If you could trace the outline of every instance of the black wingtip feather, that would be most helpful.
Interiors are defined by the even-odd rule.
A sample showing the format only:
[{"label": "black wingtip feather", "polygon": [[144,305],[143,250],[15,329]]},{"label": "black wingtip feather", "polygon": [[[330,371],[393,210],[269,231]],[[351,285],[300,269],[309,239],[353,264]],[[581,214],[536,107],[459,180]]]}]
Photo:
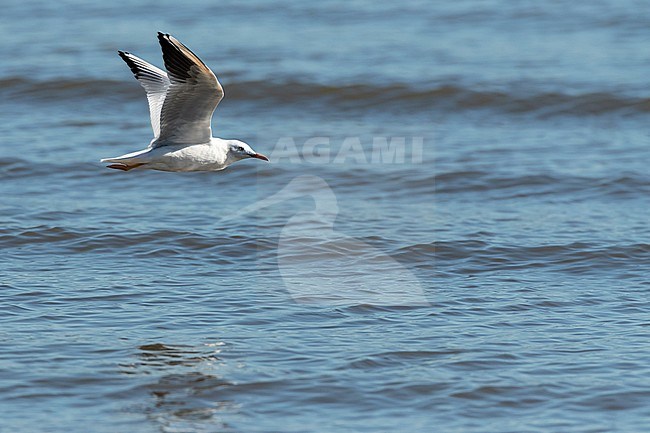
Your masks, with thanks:
[{"label": "black wingtip feather", "polygon": [[[158,31],[158,37],[163,53],[163,58],[166,68],[170,74],[170,76],[180,81],[185,81],[191,78],[190,70],[195,63],[190,59],[187,56],[176,43],[170,39],[170,35]],[[178,41],[178,44],[191,53],[202,63],[198,57],[188,48]]]},{"label": "black wingtip feather", "polygon": [[129,57],[130,53],[125,51],[122,51],[118,50],[118,53],[120,56],[125,62],[130,69],[137,79],[140,73],[140,69],[136,63]]}]

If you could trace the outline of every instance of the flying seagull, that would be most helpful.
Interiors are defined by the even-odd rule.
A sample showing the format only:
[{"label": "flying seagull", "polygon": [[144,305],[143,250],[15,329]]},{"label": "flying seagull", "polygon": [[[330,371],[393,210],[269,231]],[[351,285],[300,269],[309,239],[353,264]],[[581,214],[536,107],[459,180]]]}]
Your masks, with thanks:
[{"label": "flying seagull", "polygon": [[106,167],[126,171],[137,168],[179,172],[196,171],[218,171],[241,159],[254,158],[269,161],[267,157],[254,151],[249,145],[241,141],[212,137],[211,120],[214,111],[224,95],[223,89],[216,76],[192,51],[171,35],[159,32],[158,37],[162,50],[166,72],[125,51],[118,51],[146,92],[154,137],[146,149],[117,157],[101,159],[102,162],[111,164]]}]

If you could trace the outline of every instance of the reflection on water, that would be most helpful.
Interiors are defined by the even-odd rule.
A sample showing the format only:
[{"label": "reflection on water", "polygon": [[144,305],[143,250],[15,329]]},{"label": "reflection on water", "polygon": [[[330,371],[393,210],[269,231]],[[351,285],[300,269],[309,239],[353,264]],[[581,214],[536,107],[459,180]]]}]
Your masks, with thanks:
[{"label": "reflection on water", "polygon": [[223,343],[219,342],[208,345],[203,350],[187,346],[156,343],[139,346],[133,364],[121,365],[123,374],[136,375],[149,375],[158,379],[138,388],[146,391],[149,402],[142,405],[142,410],[150,420],[160,427],[163,432],[191,431],[195,432],[232,431],[226,422],[219,418],[222,413],[236,413],[237,405],[221,396],[221,391],[232,384],[217,374],[221,360],[217,356]]},{"label": "reflection on water", "polygon": [[138,348],[141,352],[137,355],[140,361],[137,366],[155,367],[178,366],[195,366],[200,363],[205,362],[213,363],[219,361],[217,355],[220,350],[214,350],[214,353],[205,353],[189,347],[179,346],[168,346],[158,343],[143,345]]}]

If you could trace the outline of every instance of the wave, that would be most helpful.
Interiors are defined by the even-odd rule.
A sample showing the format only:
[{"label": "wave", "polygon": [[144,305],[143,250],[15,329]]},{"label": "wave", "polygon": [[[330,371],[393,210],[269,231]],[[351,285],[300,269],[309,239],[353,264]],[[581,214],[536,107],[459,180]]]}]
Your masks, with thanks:
[{"label": "wave", "polygon": [[478,239],[461,239],[463,240],[441,241],[413,245],[393,251],[393,257],[403,262],[408,262],[415,266],[426,264],[439,267],[441,271],[464,274],[470,274],[511,270],[545,268],[579,274],[597,273],[604,270],[620,270],[638,269],[650,260],[650,244],[640,243],[609,245],[585,242],[574,242],[563,244],[539,245],[497,245]]},{"label": "wave", "polygon": [[[397,261],[412,269],[427,273],[433,271],[448,274],[472,275],[489,272],[544,270],[586,275],[614,272],[632,275],[641,271],[650,258],[650,244],[641,242],[616,243],[612,244],[587,241],[529,245],[494,243],[486,239],[491,233],[476,233],[464,238],[411,244],[406,245],[398,240],[375,235],[369,237],[357,236],[360,241],[384,252]],[[267,236],[249,236],[220,233],[208,234],[177,230],[155,229],[149,231],[107,232],[104,226],[93,228],[74,228],[48,224],[18,229],[14,227],[0,228],[0,248],[9,255],[56,254],[86,255],[91,254],[112,254],[117,251],[135,258],[187,258],[226,265],[237,265],[252,260],[272,266],[279,249],[275,233]],[[64,220],[69,214],[62,213],[50,215],[56,221]],[[357,252],[372,261],[373,250]],[[309,261],[318,262],[318,258],[311,257]]]},{"label": "wave", "polygon": [[[322,109],[351,110],[374,110],[398,113],[405,109],[408,113],[427,110],[462,111],[492,109],[507,113],[518,114],[534,113],[542,117],[571,115],[584,116],[618,113],[626,114],[650,112],[650,98],[630,96],[612,91],[597,91],[575,94],[550,91],[520,90],[490,90],[471,88],[456,84],[443,83],[431,86],[420,86],[404,83],[385,84],[351,83],[340,86],[291,80],[281,81],[255,80],[224,83],[228,100],[244,103],[269,104],[277,108],[285,106],[292,108],[318,107]],[[123,80],[61,78],[48,80],[38,80],[21,77],[5,77],[0,80],[0,94],[5,100],[51,102],[73,101],[83,99],[119,98],[132,100],[142,98],[143,94],[136,83]]]},{"label": "wave", "polygon": [[[647,174],[633,171],[625,172],[613,172],[606,177],[541,171],[537,173],[503,173],[480,170],[462,170],[434,173],[397,171],[384,173],[380,179],[376,179],[376,171],[369,165],[360,165],[353,170],[341,171],[339,167],[307,165],[299,171],[293,166],[276,163],[260,167],[242,164],[229,172],[230,180],[244,184],[265,181],[272,181],[282,185],[299,175],[307,172],[323,177],[337,193],[349,192],[356,193],[361,188],[367,188],[366,197],[387,193],[402,193],[406,190],[425,196],[435,196],[439,200],[453,199],[460,194],[490,194],[491,199],[504,200],[532,197],[566,198],[575,203],[595,198],[628,199],[650,194],[650,178]],[[10,157],[0,159],[0,177],[7,180],[48,176],[55,176],[62,179],[72,179],[76,182],[84,181],[91,185],[98,180],[98,176],[108,178],[114,175],[110,170],[104,170],[100,164],[83,164],[74,170],[65,170],[66,162],[33,161]],[[209,179],[212,173],[194,173],[194,179]],[[122,182],[138,182],[136,178],[123,178]]]},{"label": "wave", "polygon": [[[495,244],[482,239],[481,233],[477,233],[474,238],[467,238],[405,245],[382,237],[358,238],[363,242],[385,251],[394,259],[414,269],[435,270],[446,273],[468,275],[487,272],[546,269],[577,274],[596,274],[604,271],[635,272],[643,268],[650,258],[650,243],[628,243],[608,244],[586,241],[539,245]],[[231,265],[245,262],[249,259],[270,263],[274,261],[278,251],[277,239],[273,236],[267,237],[222,234],[208,235],[187,231],[156,229],[144,232],[107,233],[105,228],[88,228],[80,229],[48,225],[20,229],[0,228],[0,247],[9,254],[15,249],[37,253],[101,254],[116,251],[138,258],[180,258],[189,257],[195,260],[199,256],[210,262]]]},{"label": "wave", "polygon": [[273,254],[278,246],[274,240],[240,235],[221,235],[209,236],[202,234],[184,231],[159,229],[146,232],[107,233],[105,228],[94,229],[90,228],[82,229],[45,225],[41,225],[20,230],[0,228],[0,248],[7,251],[13,248],[29,247],[37,251],[41,249],[47,253],[103,253],[117,250],[127,251],[135,257],[181,257],[201,251],[210,259],[226,263],[234,263],[247,257],[258,257],[262,254]]},{"label": "wave", "polygon": [[499,195],[495,198],[506,199],[548,195],[572,194],[572,200],[576,201],[594,196],[607,196],[619,198],[632,197],[650,193],[650,177],[644,174],[638,173],[617,174],[606,178],[552,173],[537,173],[508,175],[484,171],[456,171],[431,175],[425,179],[418,179],[410,182],[412,187],[417,187],[425,182],[434,185],[434,191],[438,194],[452,194],[478,192],[493,192]]}]

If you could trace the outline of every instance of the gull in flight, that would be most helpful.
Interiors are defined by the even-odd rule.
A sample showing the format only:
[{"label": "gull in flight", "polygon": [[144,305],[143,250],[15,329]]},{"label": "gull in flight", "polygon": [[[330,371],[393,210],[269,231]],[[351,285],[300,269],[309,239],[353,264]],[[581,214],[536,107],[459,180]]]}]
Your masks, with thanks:
[{"label": "gull in flight", "polygon": [[212,137],[211,120],[214,111],[224,95],[223,89],[214,73],[187,47],[170,35],[159,32],[158,37],[162,50],[166,72],[127,52],[118,51],[146,92],[154,138],[146,149],[117,157],[101,159],[102,162],[111,164],[106,167],[126,171],[137,168],[179,172],[196,171],[218,171],[241,159],[254,158],[269,161],[267,157],[254,151],[248,144],[238,140],[231,140]]}]

